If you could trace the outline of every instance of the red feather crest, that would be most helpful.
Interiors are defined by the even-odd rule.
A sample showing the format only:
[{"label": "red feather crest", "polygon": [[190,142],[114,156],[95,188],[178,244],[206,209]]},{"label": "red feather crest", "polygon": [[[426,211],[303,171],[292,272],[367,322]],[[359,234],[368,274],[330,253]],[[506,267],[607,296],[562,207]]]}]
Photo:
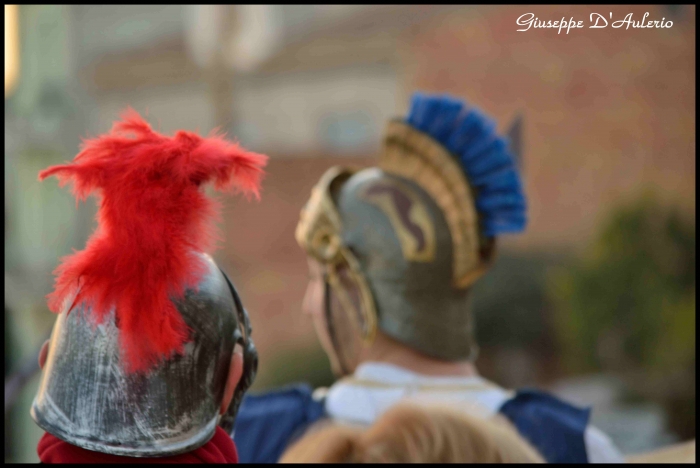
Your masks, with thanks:
[{"label": "red feather crest", "polygon": [[143,371],[175,352],[181,352],[188,337],[187,326],[171,300],[182,298],[186,288],[197,285],[204,271],[201,261],[193,252],[211,252],[218,237],[213,222],[218,219],[219,206],[204,194],[200,186],[213,181],[218,190],[234,189],[259,198],[259,185],[268,156],[249,152],[215,134],[205,139],[191,132],[178,131],[173,138],[156,133],[135,111],[128,109],[108,134],[84,142],[82,150],[70,164],[54,166],[39,173],[39,181],[56,174],[61,186],[73,181],[73,194],[82,201],[94,190],[102,194],[97,217],[99,225],[83,250],[66,257],[55,271],[56,279],[55,289],[48,297],[49,309],[58,314],[69,298],[74,305],[82,302],[89,306],[97,323],[101,323],[114,307],[119,324],[125,369],[132,371]]}]

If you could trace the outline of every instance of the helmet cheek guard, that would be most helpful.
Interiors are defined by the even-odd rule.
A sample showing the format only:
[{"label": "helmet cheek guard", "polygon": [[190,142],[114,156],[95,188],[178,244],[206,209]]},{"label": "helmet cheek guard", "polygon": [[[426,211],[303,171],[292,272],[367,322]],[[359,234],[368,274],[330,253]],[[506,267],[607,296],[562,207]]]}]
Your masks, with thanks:
[{"label": "helmet cheek guard", "polygon": [[352,329],[358,329],[360,336],[360,346],[369,346],[374,340],[377,328],[377,315],[375,304],[369,284],[355,255],[342,239],[343,228],[341,218],[333,199],[334,190],[338,188],[357,171],[351,169],[335,167],[326,172],[314,188],[311,198],[302,211],[301,219],[296,231],[297,242],[309,255],[322,264],[325,270],[324,279],[325,286],[324,303],[326,324],[334,350],[343,374],[351,373],[355,357],[345,336]]},{"label": "helmet cheek guard", "polygon": [[256,376],[258,363],[258,355],[257,350],[252,339],[252,329],[247,311],[246,311],[234,286],[226,274],[221,270],[230,290],[235,303],[237,312],[238,326],[233,332],[234,342],[242,347],[243,351],[243,372],[234,392],[231,402],[227,411],[222,415],[219,426],[231,435],[234,428],[236,414],[241,404],[245,393],[251,386]]}]

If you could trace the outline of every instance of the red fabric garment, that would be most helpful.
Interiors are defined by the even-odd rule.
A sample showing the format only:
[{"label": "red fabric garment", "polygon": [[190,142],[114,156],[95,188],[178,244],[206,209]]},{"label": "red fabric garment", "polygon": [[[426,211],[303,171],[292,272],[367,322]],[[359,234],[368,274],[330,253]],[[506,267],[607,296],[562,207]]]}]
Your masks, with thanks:
[{"label": "red fabric garment", "polygon": [[238,463],[238,455],[232,439],[224,430],[217,426],[213,438],[203,446],[190,452],[174,456],[151,458],[143,458],[120,456],[91,451],[75,446],[59,439],[46,432],[38,444],[37,451],[42,463],[147,463],[204,463],[208,464],[223,463]]}]

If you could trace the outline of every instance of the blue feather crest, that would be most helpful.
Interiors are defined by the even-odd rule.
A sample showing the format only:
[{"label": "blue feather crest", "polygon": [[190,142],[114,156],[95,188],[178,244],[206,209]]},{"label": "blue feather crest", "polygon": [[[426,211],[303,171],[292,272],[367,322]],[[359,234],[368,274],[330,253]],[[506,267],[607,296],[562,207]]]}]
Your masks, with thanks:
[{"label": "blue feather crest", "polygon": [[446,95],[429,95],[421,93],[414,93],[406,123],[429,135],[445,147],[456,157],[463,169],[467,178],[476,191],[476,207],[480,217],[483,234],[490,237],[506,233],[522,232],[526,225],[526,202],[520,177],[508,146],[508,139],[497,134],[495,122],[476,108],[470,107],[460,100]]}]

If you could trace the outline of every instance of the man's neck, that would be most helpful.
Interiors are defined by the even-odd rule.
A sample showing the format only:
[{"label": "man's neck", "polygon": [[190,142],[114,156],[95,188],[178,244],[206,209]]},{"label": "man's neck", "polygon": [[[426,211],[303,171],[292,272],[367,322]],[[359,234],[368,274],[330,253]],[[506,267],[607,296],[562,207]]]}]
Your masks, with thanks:
[{"label": "man's neck", "polygon": [[374,344],[364,352],[360,363],[367,362],[380,362],[394,365],[418,374],[434,376],[452,376],[469,377],[479,375],[473,362],[467,361],[445,361],[432,358],[418,352],[379,333]]}]

